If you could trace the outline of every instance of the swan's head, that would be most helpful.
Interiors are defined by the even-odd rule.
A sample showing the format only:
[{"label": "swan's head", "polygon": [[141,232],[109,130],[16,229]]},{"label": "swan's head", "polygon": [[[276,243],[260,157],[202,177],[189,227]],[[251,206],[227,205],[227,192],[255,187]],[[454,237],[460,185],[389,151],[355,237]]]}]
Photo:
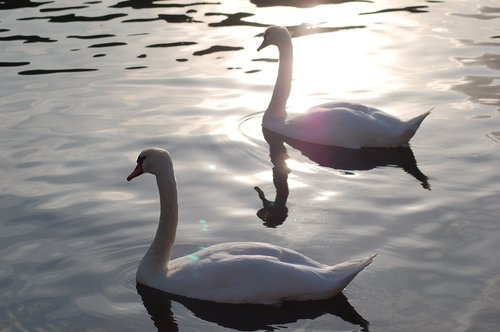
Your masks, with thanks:
[{"label": "swan's head", "polygon": [[277,26],[272,26],[268,28],[267,28],[263,36],[264,39],[260,46],[258,47],[257,51],[259,51],[264,48],[270,45],[274,45],[278,46],[284,42],[282,41],[291,40],[291,36],[289,32],[285,27]]},{"label": "swan's head", "polygon": [[166,150],[159,148],[149,148],[142,151],[139,155],[137,159],[137,164],[134,170],[130,174],[127,178],[127,182],[138,176],[144,173],[149,173],[154,175],[158,175],[160,171],[172,168],[171,158],[169,154]]}]

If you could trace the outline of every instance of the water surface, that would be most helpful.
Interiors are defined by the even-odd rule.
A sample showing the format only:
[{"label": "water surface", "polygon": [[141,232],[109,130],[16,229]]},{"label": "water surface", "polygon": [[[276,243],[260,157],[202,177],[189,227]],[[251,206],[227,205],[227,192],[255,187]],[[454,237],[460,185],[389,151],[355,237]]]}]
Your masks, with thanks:
[{"label": "water surface", "polygon": [[[500,325],[499,231],[500,55],[500,8],[495,1],[306,1],[192,1],[26,1],[0,1],[0,180],[0,330],[5,331],[90,331],[148,331],[157,329],[187,331],[267,330],[346,331],[496,331]],[[135,287],[135,270],[154,234],[159,210],[154,178],[146,176],[127,184],[125,178],[133,168],[139,151],[151,145],[167,148],[173,156],[179,188],[181,220],[173,255],[177,257],[222,241],[262,241],[292,248],[322,262],[331,264],[377,252],[377,260],[349,285],[341,297],[306,305],[294,303],[282,308],[212,306]],[[294,36],[295,57],[293,86],[288,112],[303,112],[310,106],[331,100],[347,100],[371,105],[406,119],[435,107],[411,142],[411,149],[357,152],[310,146],[263,134],[259,124],[271,94],[277,69],[277,51],[271,47],[257,53],[264,28],[271,24],[286,25]]]}]

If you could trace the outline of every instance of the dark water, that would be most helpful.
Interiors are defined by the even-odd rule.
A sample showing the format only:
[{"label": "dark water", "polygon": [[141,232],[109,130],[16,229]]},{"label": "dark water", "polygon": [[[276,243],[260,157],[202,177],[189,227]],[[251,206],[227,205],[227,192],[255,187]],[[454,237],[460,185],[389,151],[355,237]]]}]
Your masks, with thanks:
[{"label": "dark water", "polygon": [[[500,7],[496,1],[108,1],[18,1],[0,1],[0,208],[0,331],[151,331],[157,328],[167,331],[285,330],[296,331],[497,331],[500,324],[500,224],[500,84]],[[288,304],[282,307],[212,305],[136,287],[135,270],[154,234],[159,210],[154,179],[146,176],[134,183],[125,183],[139,151],[148,146],[160,146],[172,151],[179,187],[181,217],[174,252],[176,257],[208,245],[228,241],[262,241],[293,248],[321,262],[333,263],[378,252],[375,262],[348,286],[343,295],[327,301]],[[357,151],[310,146],[261,132],[260,121],[271,94],[277,68],[275,48],[256,53],[262,31],[270,24],[286,25],[294,35],[295,69],[289,112],[302,112],[309,106],[333,99],[361,102],[406,118],[435,107],[407,149]]]}]

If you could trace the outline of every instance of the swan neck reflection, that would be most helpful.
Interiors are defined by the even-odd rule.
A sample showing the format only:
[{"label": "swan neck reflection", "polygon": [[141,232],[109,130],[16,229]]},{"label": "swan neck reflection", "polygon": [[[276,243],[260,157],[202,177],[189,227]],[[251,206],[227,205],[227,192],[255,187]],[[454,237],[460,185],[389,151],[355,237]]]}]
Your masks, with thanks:
[{"label": "swan neck reflection", "polygon": [[288,216],[288,209],[286,205],[289,196],[288,177],[290,170],[287,165],[286,161],[288,157],[287,151],[281,136],[273,132],[263,128],[263,134],[265,139],[269,145],[270,159],[273,166],[272,170],[273,174],[273,183],[276,190],[275,200],[271,201],[266,198],[264,192],[258,187],[254,187],[258,194],[263,204],[263,208],[257,212],[257,216],[264,221],[264,225],[268,227],[276,227],[284,222]]},{"label": "swan neck reflection", "polygon": [[411,147],[383,148],[369,148],[353,149],[315,144],[292,139],[262,127],[263,136],[269,145],[270,159],[273,166],[273,183],[276,190],[276,196],[274,201],[268,200],[260,187],[254,187],[262,201],[263,207],[257,212],[257,216],[264,221],[264,225],[268,227],[276,227],[282,224],[288,216],[287,200],[289,196],[288,177],[290,170],[287,165],[288,154],[285,143],[298,150],[305,156],[319,165],[340,170],[347,174],[351,171],[364,171],[382,167],[389,167],[400,168],[419,181],[424,189],[431,190],[428,178],[419,168]]}]

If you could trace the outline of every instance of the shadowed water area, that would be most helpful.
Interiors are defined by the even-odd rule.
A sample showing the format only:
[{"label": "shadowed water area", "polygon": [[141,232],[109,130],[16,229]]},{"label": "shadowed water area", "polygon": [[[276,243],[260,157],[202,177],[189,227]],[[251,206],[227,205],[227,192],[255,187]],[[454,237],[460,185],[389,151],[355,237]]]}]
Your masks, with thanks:
[{"label": "shadowed water area", "polygon": [[[168,1],[52,1],[0,1],[0,331],[274,331],[497,331],[500,324],[500,266],[497,255],[500,250],[500,7],[497,1],[294,1]],[[172,256],[178,257],[219,242],[262,241],[293,249],[328,265],[378,252],[377,259],[338,296],[325,301],[289,302],[279,306],[213,304],[168,294],[135,284],[135,272],[156,231],[159,211],[156,183],[151,175],[127,184],[126,177],[134,167],[138,152],[152,145],[170,150],[177,176],[180,220]],[[270,99],[278,68],[278,52],[271,46],[257,53],[265,28],[271,24],[287,26],[294,40],[294,71],[288,113],[303,113],[311,106],[334,100],[362,103],[406,119],[434,108],[407,148],[351,150],[297,142],[261,129],[262,117]]]}]

